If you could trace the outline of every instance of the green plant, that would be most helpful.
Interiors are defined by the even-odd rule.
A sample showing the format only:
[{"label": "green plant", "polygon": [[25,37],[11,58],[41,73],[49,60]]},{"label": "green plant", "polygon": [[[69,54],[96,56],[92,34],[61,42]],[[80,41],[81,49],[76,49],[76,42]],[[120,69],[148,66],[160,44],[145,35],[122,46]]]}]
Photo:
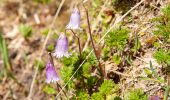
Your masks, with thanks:
[{"label": "green plant", "polygon": [[124,100],[148,100],[148,96],[145,94],[144,93],[142,90],[143,89],[136,89],[132,90],[133,89],[129,90],[125,93]]},{"label": "green plant", "polygon": [[106,45],[107,45],[111,48],[116,48],[118,50],[124,51],[123,50],[127,42],[127,40],[129,36],[128,37],[129,30],[125,28],[122,29],[113,29],[108,35],[105,39],[106,43]]},{"label": "green plant", "polygon": [[115,94],[118,89],[118,88],[115,83],[111,80],[104,80],[104,81],[99,88],[99,92],[96,92],[92,94],[91,99],[94,100],[104,100],[105,99],[107,95]]},{"label": "green plant", "polygon": [[82,91],[78,91],[77,95],[77,99],[80,100],[89,100],[89,96],[87,92]]},{"label": "green plant", "polygon": [[162,37],[163,38],[163,42],[166,43],[168,40],[170,36],[170,5],[165,6],[163,9],[162,7],[162,11],[161,9],[163,15],[153,19],[153,21],[157,22],[158,24],[156,26],[156,31],[155,29],[154,34],[161,38]]},{"label": "green plant", "polygon": [[118,55],[115,55],[113,56],[113,60],[118,66],[121,62],[121,57]]},{"label": "green plant", "polygon": [[19,30],[21,34],[22,34],[24,38],[27,38],[31,36],[32,34],[32,30],[31,26],[25,24],[21,24],[19,27]]},{"label": "green plant", "polygon": [[170,50],[166,51],[162,49],[161,49],[157,51],[153,54],[153,56],[157,61],[159,64],[169,65],[170,63]]},{"label": "green plant", "polygon": [[131,49],[134,53],[135,55],[141,47],[141,44],[139,40],[139,38],[136,34],[134,41],[134,45],[132,49]]},{"label": "green plant", "polygon": [[52,87],[50,85],[46,85],[43,87],[43,91],[48,94],[55,94],[56,92],[56,90]]}]

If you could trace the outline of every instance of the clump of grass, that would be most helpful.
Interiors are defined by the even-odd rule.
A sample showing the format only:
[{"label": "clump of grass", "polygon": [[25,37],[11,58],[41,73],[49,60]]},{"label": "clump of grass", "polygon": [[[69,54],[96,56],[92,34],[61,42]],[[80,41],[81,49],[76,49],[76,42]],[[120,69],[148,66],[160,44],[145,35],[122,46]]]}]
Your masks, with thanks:
[{"label": "clump of grass", "polygon": [[169,67],[170,69],[169,65],[170,67],[170,50],[165,50],[161,49],[157,51],[156,51],[153,56],[157,61],[160,65],[161,63],[164,69],[165,67],[165,71],[169,73],[170,71]]},{"label": "clump of grass", "polygon": [[32,30],[31,26],[24,24],[22,24],[19,26],[19,30],[23,37],[27,39],[28,38],[32,35]]},{"label": "clump of grass", "polygon": [[0,49],[1,55],[3,59],[3,64],[6,71],[11,71],[12,67],[10,63],[10,61],[7,47],[5,39],[2,37],[2,33],[0,33]]},{"label": "clump of grass", "polygon": [[163,8],[162,8],[161,12],[162,10],[162,15],[158,17],[153,19],[154,21],[158,23],[156,26],[156,31],[155,29],[154,34],[160,38],[161,38],[164,43],[168,42],[168,41],[170,37],[170,4],[169,4]]},{"label": "clump of grass", "polygon": [[170,50],[166,51],[162,49],[161,49],[157,51],[156,51],[153,56],[154,56],[154,57],[157,61],[160,65],[161,64],[165,65],[167,65],[165,64],[170,65]]}]

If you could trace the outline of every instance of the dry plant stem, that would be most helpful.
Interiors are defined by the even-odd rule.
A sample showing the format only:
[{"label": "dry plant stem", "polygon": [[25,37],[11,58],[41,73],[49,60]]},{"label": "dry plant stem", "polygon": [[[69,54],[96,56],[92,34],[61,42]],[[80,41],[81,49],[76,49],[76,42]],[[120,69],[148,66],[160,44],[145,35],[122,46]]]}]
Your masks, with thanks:
[{"label": "dry plant stem", "polygon": [[94,52],[98,61],[101,73],[103,77],[107,78],[107,74],[106,76],[104,68],[102,68],[102,66],[100,62],[100,57],[99,56],[101,55],[97,55],[97,53],[94,43],[92,35],[91,30],[90,24],[88,11],[85,7],[83,4],[83,6],[84,8],[86,13],[87,21],[89,32],[90,37],[93,49],[94,49]]},{"label": "dry plant stem", "polygon": [[[109,3],[109,0],[106,0],[104,4],[103,4],[99,13],[94,24],[92,26],[92,33],[93,33],[96,27],[99,23],[100,22],[99,19],[101,15],[102,11],[103,12],[106,5],[107,4]],[[83,51],[86,49],[90,41],[90,37],[88,36],[87,42],[85,44],[83,48]],[[98,27],[98,29],[99,29],[99,28]]]},{"label": "dry plant stem", "polygon": [[[116,24],[122,21],[127,15],[141,4],[145,1],[143,0],[142,0],[138,3],[128,11],[121,17],[119,21],[115,22],[107,31],[98,42],[97,44],[100,44],[102,42],[100,41],[104,41],[103,40],[110,31],[114,28]],[[62,90],[60,90],[60,92],[56,95],[56,99],[58,97],[64,88],[65,88],[72,79],[77,72],[82,66],[92,53],[93,51],[92,49],[90,52],[82,62],[72,75],[67,82],[68,83],[64,83],[66,84],[62,87]]]},{"label": "dry plant stem", "polygon": [[[66,97],[67,98],[68,98],[65,91],[63,91],[61,86],[57,81],[57,87],[60,91],[61,88],[61,90]],[[60,92],[59,90],[58,92]]]},{"label": "dry plant stem", "polygon": [[80,39],[72,29],[71,30],[72,32],[76,38],[77,38],[79,47],[80,59],[82,59],[82,53],[81,46]]},{"label": "dry plant stem", "polygon": [[49,53],[48,51],[49,57],[49,59],[53,66],[54,66],[53,58],[50,51]]},{"label": "dry plant stem", "polygon": [[[44,53],[45,49],[45,47],[49,38],[49,37],[51,34],[52,33],[51,30],[54,25],[55,21],[56,20],[63,5],[65,1],[66,0],[62,0],[58,8],[53,20],[51,26],[50,24],[50,28],[47,36],[43,45],[42,49],[40,53],[40,56],[38,60],[42,60],[41,59]],[[27,99],[30,100],[31,100],[32,95],[33,91],[33,89],[36,77],[37,76],[40,63],[39,61],[36,67],[35,72],[36,73],[34,73],[30,88],[29,93]]]}]

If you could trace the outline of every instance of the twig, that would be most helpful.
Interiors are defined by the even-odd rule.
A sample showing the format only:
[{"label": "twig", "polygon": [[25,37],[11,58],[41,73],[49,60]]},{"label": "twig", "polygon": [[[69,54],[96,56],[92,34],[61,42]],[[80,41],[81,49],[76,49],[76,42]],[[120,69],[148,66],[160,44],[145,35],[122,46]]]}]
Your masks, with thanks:
[{"label": "twig", "polygon": [[[53,25],[54,27],[55,20],[56,20],[63,5],[65,1],[66,0],[62,0],[58,8],[53,20],[51,26],[50,24],[50,28],[47,36],[43,45],[43,47],[40,53],[40,55],[39,59],[40,61],[44,53],[45,49],[45,47],[49,38],[49,36],[50,36],[52,32],[51,32]],[[33,90],[34,85],[36,77],[37,76],[40,63],[39,61],[36,67],[35,72],[33,76],[33,79],[31,84],[29,93],[27,99],[30,100],[32,96]]]},{"label": "twig", "polygon": [[118,75],[129,77],[132,75],[125,74],[115,70],[110,70],[110,72],[112,72]]},{"label": "twig", "polygon": [[[82,62],[77,69],[76,71],[75,69],[75,71],[67,82],[62,88],[62,91],[72,79],[77,72],[80,68],[81,66],[82,68],[82,66],[85,62],[87,58],[88,60],[88,57],[92,54],[93,50],[93,48],[90,52]],[[123,21],[123,17],[124,19],[126,16],[127,15],[137,7],[145,1],[143,0],[142,0],[132,8],[121,17],[121,19],[120,21],[119,19],[119,23],[122,19]],[[107,31],[104,35],[99,41],[97,44],[101,44],[100,43],[106,36],[115,26],[117,24],[113,24]],[[56,96],[56,98],[60,95],[61,91],[60,89],[60,91]],[[118,22],[117,21],[117,23],[118,23]]]}]

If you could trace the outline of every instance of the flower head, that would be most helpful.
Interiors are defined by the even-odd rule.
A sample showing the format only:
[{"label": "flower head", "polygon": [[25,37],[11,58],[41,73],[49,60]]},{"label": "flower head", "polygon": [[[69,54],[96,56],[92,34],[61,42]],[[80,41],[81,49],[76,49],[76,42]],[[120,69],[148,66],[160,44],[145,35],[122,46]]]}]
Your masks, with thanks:
[{"label": "flower head", "polygon": [[81,29],[80,26],[80,20],[81,16],[80,18],[80,13],[77,7],[75,7],[72,12],[70,18],[70,20],[67,26],[66,25],[66,29]]},{"label": "flower head", "polygon": [[57,43],[55,47],[55,53],[54,51],[53,56],[56,56],[58,58],[65,57],[63,56],[68,57],[69,57],[70,54],[68,52],[68,40],[66,36],[64,36],[66,35],[62,33],[59,37],[57,41]]},{"label": "flower head", "polygon": [[158,96],[157,95],[154,95],[150,96],[149,100],[160,100]]},{"label": "flower head", "polygon": [[56,82],[59,81],[59,78],[54,68],[54,67],[51,62],[48,62],[46,66],[46,83]]}]

